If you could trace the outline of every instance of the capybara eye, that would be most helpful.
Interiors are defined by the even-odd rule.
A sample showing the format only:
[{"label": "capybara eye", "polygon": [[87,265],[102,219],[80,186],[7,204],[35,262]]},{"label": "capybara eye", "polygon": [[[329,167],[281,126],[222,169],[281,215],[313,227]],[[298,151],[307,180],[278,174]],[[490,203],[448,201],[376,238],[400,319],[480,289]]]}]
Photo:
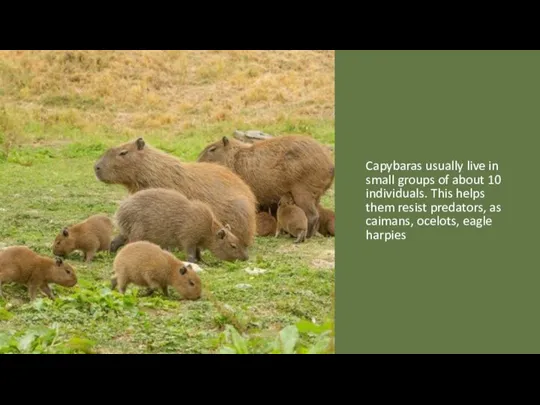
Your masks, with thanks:
[{"label": "capybara eye", "polygon": [[124,150],[120,152],[119,155],[122,156],[126,155],[128,152],[127,150]]},{"label": "capybara eye", "polygon": [[214,146],[210,148],[209,151],[210,152],[212,152],[216,150],[216,146]]},{"label": "capybara eye", "polygon": [[192,286],[195,286],[195,283],[191,280],[189,280],[189,284]]},{"label": "capybara eye", "polygon": [[71,274],[70,270],[66,269],[66,273],[69,274]]},{"label": "capybara eye", "polygon": [[238,247],[234,244],[229,245],[231,246],[231,248],[235,249]]}]

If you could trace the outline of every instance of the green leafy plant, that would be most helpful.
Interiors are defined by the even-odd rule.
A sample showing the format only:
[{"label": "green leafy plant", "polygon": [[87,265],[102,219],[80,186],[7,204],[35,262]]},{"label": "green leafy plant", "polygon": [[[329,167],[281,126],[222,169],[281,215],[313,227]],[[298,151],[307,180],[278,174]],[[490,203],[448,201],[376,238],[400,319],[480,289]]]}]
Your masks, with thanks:
[{"label": "green leafy plant", "polygon": [[92,353],[91,349],[94,344],[94,342],[85,338],[75,336],[68,338],[63,338],[60,333],[59,327],[56,323],[52,328],[37,326],[24,331],[20,331],[15,333],[5,332],[0,333],[0,354],[69,354]]},{"label": "green leafy plant", "polygon": [[4,308],[0,308],[0,321],[6,321],[12,318],[13,316],[13,314],[5,309]]},{"label": "green leafy plant", "polygon": [[116,314],[127,312],[134,314],[139,314],[139,309],[136,304],[138,300],[134,289],[124,294],[120,294],[116,291],[102,285],[80,281],[81,288],[76,289],[71,295],[57,299],[53,301],[43,298],[37,299],[31,304],[32,308],[39,311],[51,308],[64,310],[68,309],[72,309],[90,314],[94,319],[103,317],[111,313]]},{"label": "green leafy plant", "polygon": [[[231,325],[226,325],[222,338],[226,342],[220,349],[220,354],[253,354],[257,353],[276,354],[329,354],[334,352],[334,343],[333,322],[330,321],[322,325],[317,325],[312,322],[303,320],[294,325],[289,325],[282,329],[274,339],[271,339],[263,344],[261,349],[261,339],[257,337],[244,337]],[[308,343],[310,337],[311,343]]]}]

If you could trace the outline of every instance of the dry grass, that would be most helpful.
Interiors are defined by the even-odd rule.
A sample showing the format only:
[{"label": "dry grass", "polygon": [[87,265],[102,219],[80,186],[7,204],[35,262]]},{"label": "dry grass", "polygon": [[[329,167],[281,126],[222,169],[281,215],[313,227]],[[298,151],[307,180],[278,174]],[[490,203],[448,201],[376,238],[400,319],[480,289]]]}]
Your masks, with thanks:
[{"label": "dry grass", "polygon": [[88,133],[103,126],[122,133],[154,129],[178,131],[229,121],[232,125],[271,125],[281,121],[334,120],[334,51],[240,51],[2,51],[0,62],[0,105],[4,105],[12,116],[23,122],[35,121],[47,127],[60,122]]}]

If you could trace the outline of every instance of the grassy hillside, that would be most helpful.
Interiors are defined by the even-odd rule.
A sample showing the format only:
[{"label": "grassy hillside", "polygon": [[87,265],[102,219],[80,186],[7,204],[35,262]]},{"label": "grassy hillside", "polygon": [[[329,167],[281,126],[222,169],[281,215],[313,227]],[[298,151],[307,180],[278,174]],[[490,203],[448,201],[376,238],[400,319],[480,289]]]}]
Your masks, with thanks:
[{"label": "grassy hillside", "polygon": [[[147,142],[191,162],[205,145],[238,129],[259,129],[275,135],[298,133],[308,134],[328,145],[334,145],[334,51],[3,51],[0,55],[0,247],[23,243],[43,255],[51,256],[51,244],[58,230],[100,211],[113,216],[118,202],[127,195],[123,188],[97,182],[91,166],[107,147],[142,135]],[[113,257],[101,253],[87,266],[75,252],[69,259],[78,271],[80,284],[72,289],[54,287],[56,302],[43,298],[28,304],[26,288],[13,284],[3,286],[4,299],[0,299],[0,352],[75,352],[124,353],[245,351],[241,339],[249,351],[270,352],[277,338],[282,344],[278,351],[301,351],[315,344],[318,351],[325,349],[327,321],[333,319],[334,239],[319,236],[297,247],[288,238],[258,238],[248,263],[219,263],[207,251],[203,256],[208,263],[201,274],[206,295],[198,302],[177,301],[179,296],[139,298],[133,285],[125,298],[108,289]],[[323,199],[323,205],[334,208],[334,188]],[[236,330],[243,336],[232,339]]]},{"label": "grassy hillside", "polygon": [[0,60],[0,104],[5,107],[21,135],[27,142],[69,139],[80,139],[81,135],[99,138],[104,135],[158,134],[162,138],[188,136],[195,133],[228,132],[235,128],[245,129],[259,127],[278,133],[314,133],[327,142],[333,142],[334,96],[334,51],[72,51],[68,52],[48,51],[3,51]]}]

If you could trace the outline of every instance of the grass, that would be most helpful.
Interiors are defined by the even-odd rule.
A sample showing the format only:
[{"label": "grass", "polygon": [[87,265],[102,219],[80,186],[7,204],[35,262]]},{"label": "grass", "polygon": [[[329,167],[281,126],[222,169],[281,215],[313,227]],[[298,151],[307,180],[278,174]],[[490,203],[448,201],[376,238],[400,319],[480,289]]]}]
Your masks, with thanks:
[{"label": "grass", "polygon": [[[259,129],[275,135],[303,133],[334,146],[333,93],[333,51],[149,51],[70,51],[4,51],[0,63],[0,247],[21,244],[49,257],[55,235],[64,227],[99,212],[113,215],[119,202],[127,195],[123,187],[106,185],[95,180],[91,167],[97,158],[108,147],[138,136],[185,161],[192,161],[206,144],[239,129]],[[203,254],[203,299],[193,302],[178,300],[178,295],[139,297],[137,287],[131,286],[125,296],[109,289],[113,257],[100,252],[91,264],[85,264],[76,252],[68,259],[76,268],[80,283],[72,289],[51,285],[57,298],[54,302],[44,297],[29,303],[25,286],[10,284],[3,286],[4,300],[0,299],[0,353],[293,353],[333,351],[330,335],[333,321],[334,259],[334,239],[318,236],[297,247],[289,238],[257,238],[248,263],[218,262],[208,251]],[[334,188],[322,200],[324,206],[334,208]],[[249,274],[254,267],[266,271],[259,274]]]}]

